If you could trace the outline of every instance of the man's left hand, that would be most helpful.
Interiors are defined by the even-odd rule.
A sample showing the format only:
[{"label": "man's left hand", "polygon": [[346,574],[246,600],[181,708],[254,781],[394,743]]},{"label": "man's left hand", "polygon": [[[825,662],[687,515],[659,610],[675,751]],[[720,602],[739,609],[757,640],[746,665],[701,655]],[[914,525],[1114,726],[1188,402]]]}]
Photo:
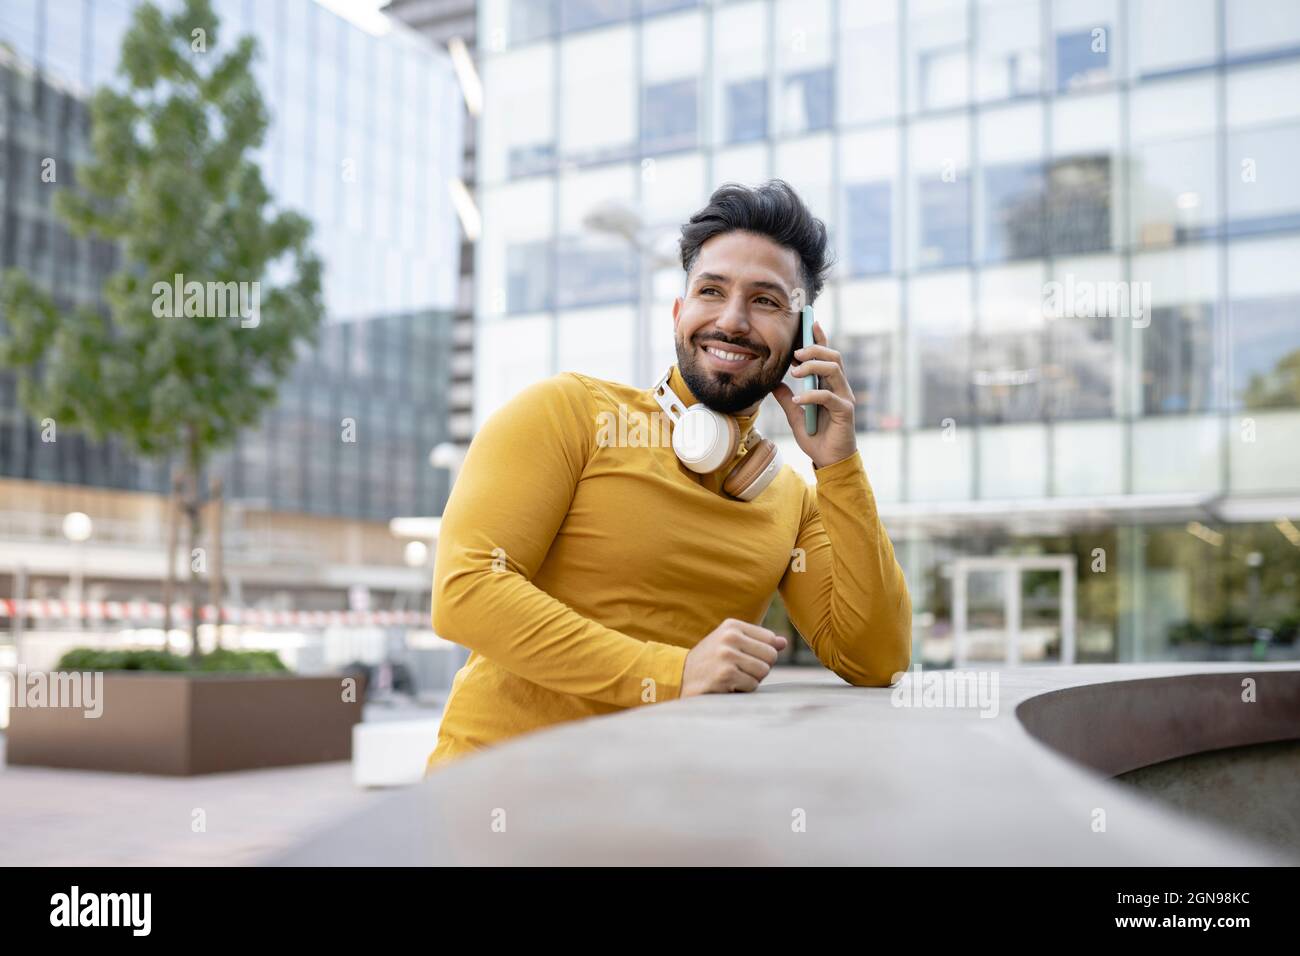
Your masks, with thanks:
[{"label": "man's left hand", "polygon": [[[819,322],[814,321],[813,328],[814,345],[795,350],[791,374],[799,379],[811,375],[820,376],[819,389],[796,394],[784,383],[778,384],[772,393],[784,410],[799,446],[811,459],[817,469],[851,457],[857,449],[854,415],[855,397],[849,385],[840,353],[828,347],[826,335]],[[810,436],[806,433],[804,409],[809,405],[819,406],[816,435]]]}]

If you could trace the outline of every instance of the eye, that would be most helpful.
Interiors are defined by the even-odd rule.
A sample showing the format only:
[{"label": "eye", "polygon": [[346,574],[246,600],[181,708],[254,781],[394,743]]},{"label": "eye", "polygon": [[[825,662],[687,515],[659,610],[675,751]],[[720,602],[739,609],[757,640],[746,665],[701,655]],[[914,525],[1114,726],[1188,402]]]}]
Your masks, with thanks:
[{"label": "eye", "polygon": [[720,291],[714,287],[705,287],[699,291],[700,296],[710,292],[716,293],[720,295]]},{"label": "eye", "polygon": [[757,302],[764,303],[772,307],[779,307],[777,303],[769,297],[763,296],[756,300]]}]

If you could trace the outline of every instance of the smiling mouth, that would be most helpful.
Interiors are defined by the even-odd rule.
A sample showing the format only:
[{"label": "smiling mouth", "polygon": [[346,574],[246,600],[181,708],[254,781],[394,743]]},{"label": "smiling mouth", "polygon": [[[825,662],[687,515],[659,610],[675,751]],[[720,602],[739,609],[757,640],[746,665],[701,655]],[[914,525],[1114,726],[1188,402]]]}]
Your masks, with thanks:
[{"label": "smiling mouth", "polygon": [[715,363],[723,367],[740,368],[755,360],[757,356],[749,352],[735,350],[731,348],[715,344],[704,344],[702,349],[713,359]]}]

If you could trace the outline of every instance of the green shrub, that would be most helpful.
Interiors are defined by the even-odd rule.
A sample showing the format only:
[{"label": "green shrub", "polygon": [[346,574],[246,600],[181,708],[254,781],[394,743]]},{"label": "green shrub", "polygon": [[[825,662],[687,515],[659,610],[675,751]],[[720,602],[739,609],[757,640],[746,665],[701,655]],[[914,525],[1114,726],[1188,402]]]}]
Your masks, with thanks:
[{"label": "green shrub", "polygon": [[1167,632],[1167,640],[1172,645],[1177,645],[1185,643],[1194,643],[1207,640],[1208,636],[1206,629],[1202,626],[1190,621],[1184,621],[1169,625]]},{"label": "green shrub", "polygon": [[285,672],[288,670],[279,658],[277,653],[272,651],[237,651],[218,649],[202,657],[198,670],[212,672],[241,672],[274,673]]},{"label": "green shrub", "polygon": [[243,673],[282,673],[288,670],[274,651],[238,651],[219,649],[203,656],[195,663],[191,658],[167,651],[151,650],[106,650],[87,648],[74,648],[63,655],[54,669],[60,671],[97,671],[204,672]]}]

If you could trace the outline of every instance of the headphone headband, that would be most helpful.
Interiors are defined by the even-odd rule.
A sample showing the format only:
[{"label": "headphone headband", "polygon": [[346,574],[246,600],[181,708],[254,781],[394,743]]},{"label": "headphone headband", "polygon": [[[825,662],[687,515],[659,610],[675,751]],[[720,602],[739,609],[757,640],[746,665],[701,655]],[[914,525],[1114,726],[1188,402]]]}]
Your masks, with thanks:
[{"label": "headphone headband", "polygon": [[654,388],[654,396],[658,404],[674,423],[678,423],[688,409],[668,384],[672,369],[670,368],[661,378]]}]

